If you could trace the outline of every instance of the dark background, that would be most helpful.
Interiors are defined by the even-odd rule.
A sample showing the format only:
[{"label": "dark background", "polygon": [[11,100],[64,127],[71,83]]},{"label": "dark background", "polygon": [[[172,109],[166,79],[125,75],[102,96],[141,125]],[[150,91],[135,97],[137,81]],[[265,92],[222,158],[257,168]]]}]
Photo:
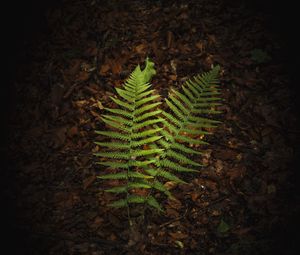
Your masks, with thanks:
[{"label": "dark background", "polygon": [[[14,173],[9,161],[6,149],[8,145],[8,134],[13,131],[13,127],[9,127],[9,118],[14,110],[15,100],[14,96],[15,94],[12,84],[18,73],[17,68],[31,61],[24,55],[28,45],[42,34],[47,33],[46,13],[48,9],[59,5],[63,1],[57,0],[28,0],[26,1],[7,1],[5,6],[1,2],[1,23],[3,27],[1,30],[2,52],[3,53],[1,58],[3,75],[0,94],[2,131],[1,136],[1,187],[4,190],[10,187],[13,188],[14,177]],[[274,33],[278,34],[283,44],[283,58],[286,63],[286,67],[291,79],[290,89],[293,96],[294,109],[299,117],[298,109],[300,109],[300,101],[297,97],[299,84],[298,79],[298,63],[299,41],[297,33],[299,33],[299,21],[296,4],[292,1],[249,0],[227,0],[229,5],[239,4],[242,2],[249,8],[256,12],[263,12],[266,16],[268,21],[267,26]],[[23,254],[26,244],[22,243],[22,235],[27,233],[15,233],[11,228],[11,224],[14,220],[14,206],[12,201],[5,194],[1,192],[1,210],[3,214],[1,217],[1,230],[3,234],[0,240],[5,244],[1,249],[8,246],[12,254],[16,254],[17,251]],[[290,231],[281,233],[279,228],[275,237],[281,242],[287,242],[287,244],[297,247],[297,233],[294,235],[299,226],[299,220],[295,215],[295,219],[290,219]],[[299,149],[294,163],[295,169],[299,169],[299,162],[300,154]],[[295,185],[299,187],[299,173],[295,171],[294,178]],[[299,194],[300,189],[298,188],[294,192]],[[10,240],[12,244],[8,244]]]}]

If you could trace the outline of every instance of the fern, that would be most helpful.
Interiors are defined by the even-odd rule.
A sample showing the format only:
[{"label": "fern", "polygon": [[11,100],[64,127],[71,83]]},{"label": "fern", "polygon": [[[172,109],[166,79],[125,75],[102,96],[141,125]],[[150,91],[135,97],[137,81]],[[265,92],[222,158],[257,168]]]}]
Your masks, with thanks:
[{"label": "fern", "polygon": [[125,194],[124,198],[114,202],[109,206],[118,207],[127,206],[132,203],[147,203],[153,207],[158,208],[158,202],[155,202],[155,198],[151,197],[146,198],[132,193],[132,190],[138,188],[152,188],[146,181],[154,177],[145,172],[141,172],[142,168],[152,164],[155,160],[149,160],[149,156],[153,157],[164,151],[161,148],[147,149],[143,148],[162,138],[159,134],[160,129],[150,125],[164,121],[158,117],[161,111],[156,109],[160,102],[155,102],[160,96],[153,94],[155,90],[148,90],[151,86],[149,82],[155,73],[153,62],[147,59],[145,69],[141,70],[140,66],[137,66],[125,83],[122,89],[117,88],[116,90],[118,97],[111,97],[112,100],[119,108],[104,108],[111,114],[102,116],[102,120],[106,125],[110,126],[112,130],[108,131],[96,131],[96,133],[111,139],[106,142],[96,142],[96,144],[102,147],[107,147],[106,151],[95,153],[95,156],[107,159],[110,161],[98,162],[100,164],[115,170],[117,172],[99,176],[100,179],[114,179],[126,181],[124,186],[117,186],[105,191],[121,194]]},{"label": "fern", "polygon": [[[106,192],[115,193],[120,199],[110,204],[113,208],[127,207],[129,212],[129,204],[146,204],[161,211],[162,207],[153,195],[155,191],[163,193],[169,198],[173,198],[171,192],[163,185],[167,181],[179,183],[186,183],[182,178],[183,174],[198,172],[201,165],[194,158],[202,154],[196,147],[209,144],[202,139],[211,133],[211,129],[216,127],[220,122],[207,116],[220,113],[216,108],[220,103],[220,91],[217,78],[220,67],[218,66],[206,73],[194,77],[184,83],[180,91],[172,90],[169,96],[165,101],[168,109],[164,111],[158,108],[161,103],[159,97],[151,87],[150,81],[155,72],[154,63],[147,59],[145,69],[141,70],[140,66],[137,66],[123,86],[124,87],[115,89],[119,97],[110,97],[119,108],[104,108],[110,113],[102,116],[102,121],[112,129],[107,131],[96,131],[96,133],[108,138],[108,141],[94,142],[98,145],[108,149],[95,154],[96,156],[106,159],[97,163],[114,171],[98,177],[104,180],[120,180],[120,185],[106,189]],[[135,190],[146,190],[145,196],[139,195]]]},{"label": "fern", "polygon": [[147,171],[152,177],[155,182],[160,176],[170,181],[181,183],[185,182],[178,177],[178,173],[198,172],[200,164],[191,159],[191,155],[201,155],[202,153],[194,149],[190,148],[190,145],[207,145],[208,143],[202,140],[203,136],[211,134],[208,129],[215,127],[220,122],[209,118],[204,115],[211,114],[215,114],[220,112],[213,110],[218,104],[215,102],[221,99],[215,96],[220,94],[218,87],[217,76],[220,69],[218,65],[209,72],[202,75],[198,75],[185,82],[181,92],[173,90],[166,102],[169,111],[161,111],[164,118],[163,126],[160,131],[164,139],[160,139],[156,145],[152,145],[153,148],[163,148],[164,150],[155,164],[157,169],[151,171]]}]

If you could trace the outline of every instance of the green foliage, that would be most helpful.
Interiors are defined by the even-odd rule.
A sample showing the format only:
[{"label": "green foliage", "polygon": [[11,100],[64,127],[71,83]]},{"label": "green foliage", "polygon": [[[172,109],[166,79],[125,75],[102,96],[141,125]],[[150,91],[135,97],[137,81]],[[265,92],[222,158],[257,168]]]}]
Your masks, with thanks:
[{"label": "green foliage", "polygon": [[201,165],[195,161],[195,156],[203,154],[196,147],[208,144],[203,139],[205,135],[211,134],[211,129],[221,122],[209,118],[208,115],[221,113],[215,109],[218,105],[220,91],[217,78],[220,67],[218,66],[206,73],[196,76],[185,82],[180,91],[172,90],[169,96],[166,100],[167,110],[158,109],[160,104],[159,97],[151,87],[150,81],[155,72],[154,63],[147,59],[143,71],[138,65],[121,89],[115,89],[119,97],[110,97],[118,108],[105,108],[110,114],[102,115],[102,120],[111,130],[96,131],[96,133],[106,137],[108,141],[94,142],[101,147],[101,152],[94,154],[102,159],[97,163],[110,169],[111,173],[102,175],[98,178],[105,180],[118,180],[120,184],[107,189],[106,192],[118,194],[118,200],[109,205],[116,208],[127,207],[131,204],[146,204],[162,212],[162,207],[155,197],[155,193],[159,192],[173,199],[171,192],[164,186],[164,182],[171,181],[177,183],[186,183],[182,180],[184,174],[198,172]]},{"label": "green foliage", "polygon": [[131,203],[146,203],[153,207],[158,208],[157,203],[154,198],[146,198],[132,194],[130,190],[137,189],[148,189],[152,187],[146,180],[154,178],[150,175],[148,175],[141,169],[154,162],[154,160],[149,160],[149,156],[154,157],[160,154],[164,150],[159,148],[146,148],[144,147],[162,138],[162,136],[157,135],[161,129],[151,127],[151,125],[163,121],[163,119],[158,117],[160,111],[156,109],[160,102],[153,102],[160,96],[153,94],[155,90],[148,90],[151,86],[149,83],[152,77],[155,73],[153,62],[147,59],[145,69],[141,70],[140,66],[137,66],[123,86],[123,89],[116,89],[119,98],[111,97],[112,101],[120,107],[115,109],[104,108],[112,114],[101,116],[104,123],[110,127],[112,131],[96,131],[96,133],[110,138],[105,142],[96,142],[97,145],[108,148],[107,150],[95,154],[95,156],[107,159],[109,161],[97,162],[101,164],[117,171],[114,173],[98,176],[102,179],[121,180],[125,180],[125,185],[114,187],[106,190],[107,192],[120,193],[125,193],[125,197],[112,203],[111,206],[116,207],[121,207],[126,206]]}]

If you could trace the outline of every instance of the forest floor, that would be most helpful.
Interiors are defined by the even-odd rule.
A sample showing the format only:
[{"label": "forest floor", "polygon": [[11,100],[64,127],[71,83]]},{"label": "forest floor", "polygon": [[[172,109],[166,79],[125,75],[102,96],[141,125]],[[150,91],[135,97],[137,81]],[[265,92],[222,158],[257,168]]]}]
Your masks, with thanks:
[{"label": "forest floor", "polygon": [[[24,250],[31,254],[206,254],[295,254],[296,240],[282,240],[283,235],[292,236],[291,230],[299,207],[297,194],[293,194],[294,188],[293,161],[299,136],[297,119],[293,112],[289,77],[280,38],[267,29],[267,17],[257,12],[253,12],[244,5],[221,0],[181,1],[135,1],[99,1],[65,0],[62,5],[48,12],[47,19],[49,29],[32,44],[26,53],[29,62],[22,66],[15,81],[16,98],[15,113],[11,117],[10,156],[13,163],[10,167],[17,170],[14,185],[6,191],[14,202],[18,213],[13,227],[23,240]],[[154,60],[157,73],[152,82],[155,89],[165,97],[172,86],[178,89],[186,78],[210,69],[212,65],[220,64],[222,70],[220,80],[224,102],[220,108],[223,112],[220,117],[223,122],[208,139],[210,145],[201,161],[206,165],[199,174],[191,176],[189,184],[172,186],[172,191],[178,200],[163,201],[166,213],[147,212],[147,224],[142,232],[136,231],[135,236],[129,233],[126,215],[122,210],[105,207],[113,198],[112,194],[104,193],[104,182],[96,178],[105,170],[97,165],[93,153],[102,149],[93,143],[98,138],[94,131],[104,126],[100,119],[104,106],[112,106],[109,98],[137,64],[142,64],[147,56]]]}]

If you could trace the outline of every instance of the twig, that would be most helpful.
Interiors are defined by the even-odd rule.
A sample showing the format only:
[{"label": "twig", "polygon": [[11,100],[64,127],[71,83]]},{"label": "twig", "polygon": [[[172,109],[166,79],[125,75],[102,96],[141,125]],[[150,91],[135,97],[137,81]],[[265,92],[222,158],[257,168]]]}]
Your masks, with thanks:
[{"label": "twig", "polygon": [[76,87],[82,83],[83,82],[75,82],[67,91],[63,96],[64,99],[67,99],[72,93]]}]

